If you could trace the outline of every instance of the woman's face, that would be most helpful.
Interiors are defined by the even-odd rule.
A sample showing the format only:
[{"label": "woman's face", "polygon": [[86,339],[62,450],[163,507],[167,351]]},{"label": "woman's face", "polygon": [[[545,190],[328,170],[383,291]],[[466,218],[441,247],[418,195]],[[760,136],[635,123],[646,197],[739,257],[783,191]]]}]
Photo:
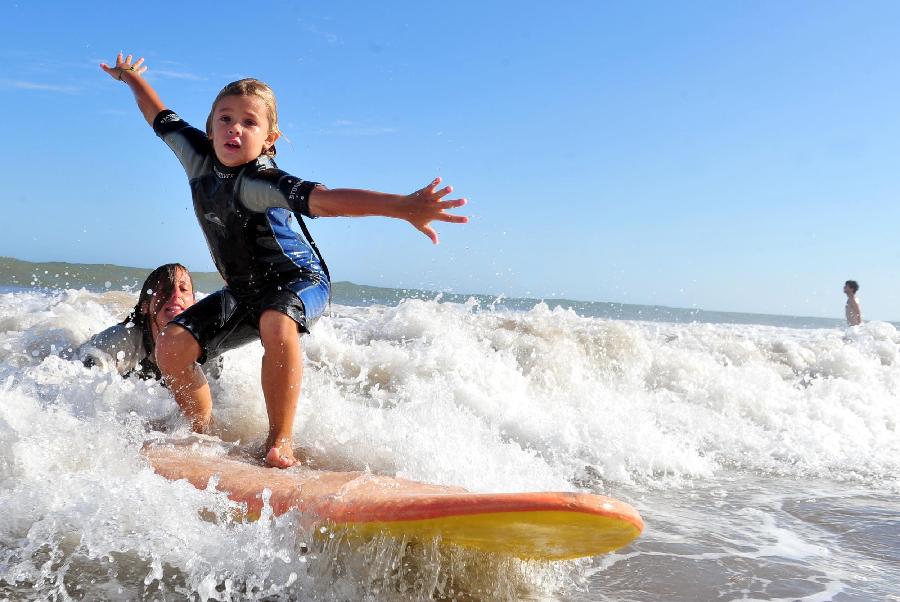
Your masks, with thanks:
[{"label": "woman's face", "polygon": [[195,303],[194,292],[190,277],[186,271],[180,269],[177,270],[171,294],[159,304],[155,316],[152,316],[153,333],[154,337],[175,317],[191,306]]}]

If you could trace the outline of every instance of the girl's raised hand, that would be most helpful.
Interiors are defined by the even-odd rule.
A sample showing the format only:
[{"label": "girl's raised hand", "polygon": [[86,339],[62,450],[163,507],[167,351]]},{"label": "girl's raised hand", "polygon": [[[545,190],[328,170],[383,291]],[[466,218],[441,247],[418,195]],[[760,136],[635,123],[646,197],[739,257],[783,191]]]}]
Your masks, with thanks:
[{"label": "girl's raised hand", "polygon": [[132,63],[133,55],[129,54],[123,60],[123,54],[121,51],[117,56],[115,67],[111,67],[105,63],[101,63],[99,67],[116,80],[123,81],[126,74],[130,73],[136,75],[141,75],[147,70],[147,66],[143,66],[144,58],[140,58],[136,62]]},{"label": "girl's raised hand", "polygon": [[166,108],[149,82],[140,76],[147,70],[143,57],[132,63],[133,55],[129,54],[124,59],[121,51],[117,56],[115,66],[111,67],[105,63],[100,64],[101,69],[113,78],[124,82],[133,93],[138,107],[147,123],[152,125],[155,118],[160,112]]},{"label": "girl's raised hand", "polygon": [[406,210],[404,218],[418,230],[430,238],[434,244],[438,244],[438,237],[436,231],[429,225],[433,220],[452,223],[467,223],[468,217],[446,213],[447,210],[461,207],[467,203],[466,199],[441,200],[452,192],[452,186],[447,186],[439,190],[437,190],[442,178],[438,177],[424,187],[406,197]]}]

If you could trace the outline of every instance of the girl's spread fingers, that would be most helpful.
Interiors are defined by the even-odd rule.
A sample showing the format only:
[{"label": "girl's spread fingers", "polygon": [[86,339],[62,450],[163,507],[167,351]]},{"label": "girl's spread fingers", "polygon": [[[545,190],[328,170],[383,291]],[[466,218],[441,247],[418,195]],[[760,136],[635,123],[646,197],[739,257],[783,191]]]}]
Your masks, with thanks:
[{"label": "girl's spread fingers", "polygon": [[455,199],[448,201],[441,201],[438,205],[442,211],[446,209],[456,209],[457,207],[461,207],[467,203],[466,199]]},{"label": "girl's spread fingers", "polygon": [[141,56],[133,65],[133,67],[137,68],[141,66],[145,59],[142,57]]},{"label": "girl's spread fingers", "polygon": [[439,191],[438,191],[434,194],[435,198],[435,200],[438,200],[442,198],[453,191],[452,186],[447,186]]},{"label": "girl's spread fingers", "polygon": [[464,216],[448,214],[442,214],[436,218],[440,221],[451,223],[468,223],[468,217]]},{"label": "girl's spread fingers", "polygon": [[429,226],[425,226],[420,229],[421,233],[422,231],[434,244],[438,244],[438,238],[437,234],[435,230]]},{"label": "girl's spread fingers", "polygon": [[130,54],[126,56],[125,62],[126,64],[130,64],[133,58],[133,55]]}]

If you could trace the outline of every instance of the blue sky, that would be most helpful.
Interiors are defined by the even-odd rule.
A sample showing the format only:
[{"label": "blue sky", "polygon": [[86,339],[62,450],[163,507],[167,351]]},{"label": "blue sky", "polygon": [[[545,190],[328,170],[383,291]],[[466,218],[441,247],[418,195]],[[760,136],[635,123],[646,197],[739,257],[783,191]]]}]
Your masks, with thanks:
[{"label": "blue sky", "polygon": [[214,269],[190,206],[189,190],[178,162],[143,122],[126,87],[110,79],[96,67],[122,49],[146,57],[149,78],[167,105],[200,126],[219,87],[234,79],[251,75],[269,82],[278,96],[282,127],[291,143],[279,143],[278,165],[296,175],[328,184],[409,193],[438,174],[470,200],[468,226],[440,226],[438,247],[403,223],[382,219],[321,219],[309,224],[336,279],[374,285],[655,304],[723,310],[827,316],[842,316],[844,279],[859,280],[867,319],[900,319],[897,226],[900,222],[900,75],[899,2],[879,2],[297,2],[267,1],[143,5],[25,1],[0,3],[0,105],[4,119],[2,207],[5,215],[0,254],[35,261],[56,260],[146,266],[179,260],[197,270]]}]

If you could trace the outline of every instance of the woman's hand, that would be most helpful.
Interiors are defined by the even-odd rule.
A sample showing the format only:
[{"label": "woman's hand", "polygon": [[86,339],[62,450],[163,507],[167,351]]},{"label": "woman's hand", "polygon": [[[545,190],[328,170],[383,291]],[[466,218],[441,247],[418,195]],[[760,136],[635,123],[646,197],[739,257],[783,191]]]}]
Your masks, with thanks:
[{"label": "woman's hand", "polygon": [[133,55],[129,54],[123,60],[123,54],[121,51],[117,56],[115,67],[111,67],[105,63],[101,63],[100,67],[108,74],[115,79],[123,82],[130,75],[139,76],[147,70],[147,66],[143,66],[144,58],[140,58],[136,62],[132,63]]},{"label": "woman's hand", "polygon": [[429,225],[434,220],[452,223],[467,223],[468,217],[446,213],[447,210],[461,207],[467,203],[466,198],[442,201],[442,199],[452,192],[452,186],[447,186],[439,190],[437,188],[441,181],[440,176],[421,189],[405,197],[402,204],[401,217],[431,239],[434,244],[438,244],[438,237],[436,231]]}]

